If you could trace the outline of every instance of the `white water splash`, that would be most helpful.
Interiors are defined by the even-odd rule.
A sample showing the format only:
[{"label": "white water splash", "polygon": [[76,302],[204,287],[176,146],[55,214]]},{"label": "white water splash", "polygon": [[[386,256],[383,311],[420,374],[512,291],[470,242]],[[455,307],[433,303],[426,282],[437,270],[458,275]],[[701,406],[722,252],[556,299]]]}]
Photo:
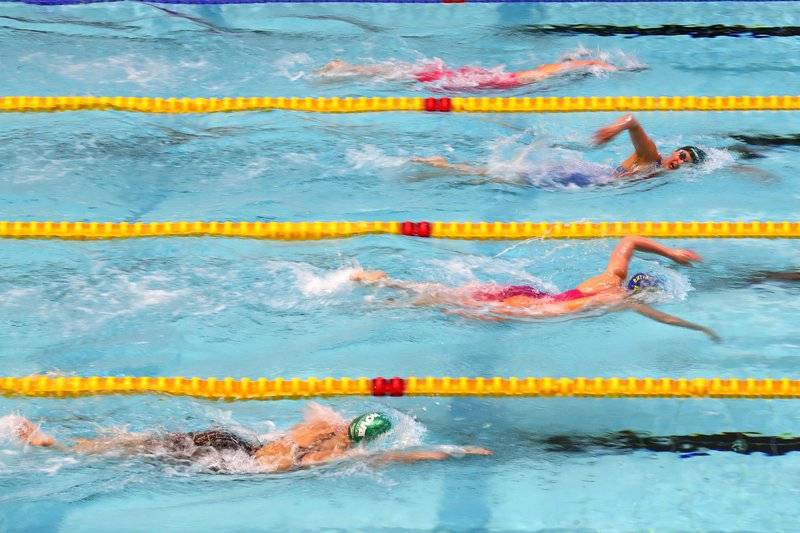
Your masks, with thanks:
[{"label": "white water splash", "polygon": [[[551,140],[545,130],[532,128],[522,133],[500,138],[489,143],[489,154],[487,160],[488,174],[495,178],[513,183],[543,188],[574,189],[594,185],[606,184],[613,181],[613,169],[606,165],[584,160],[581,152],[551,145]],[[526,140],[527,144],[519,145]]]},{"label": "white water splash", "polygon": [[307,269],[301,268],[297,268],[294,273],[297,280],[297,286],[304,296],[330,295],[352,286],[350,276],[357,268],[350,268],[326,272],[313,272]]},{"label": "white water splash", "polygon": [[300,67],[312,64],[314,60],[306,53],[291,53],[281,57],[272,64],[277,75],[287,78],[292,81],[296,81],[308,75],[305,70],[294,70]]},{"label": "white water splash", "polygon": [[402,166],[408,161],[407,157],[389,156],[382,150],[373,145],[368,144],[356,149],[348,149],[346,152],[346,160],[355,170],[366,169],[377,169],[396,168]]},{"label": "white water splash", "polygon": [[[613,65],[623,70],[642,70],[649,67],[633,55],[622,51],[623,50],[605,51],[599,48],[591,49],[580,44],[574,49],[566,52],[560,57],[560,61],[577,61],[584,60],[605,62]],[[608,70],[603,68],[589,69],[592,74],[599,76],[605,76],[609,74]]]},{"label": "white water splash", "polygon": [[96,60],[80,62],[77,58],[67,56],[60,61],[49,58],[46,64],[53,70],[66,77],[82,81],[92,78],[100,83],[126,83],[145,87],[162,86],[166,83],[175,84],[192,77],[191,72],[202,72],[207,70],[209,66],[205,60],[172,62],[165,59],[156,59],[134,54],[123,54]]}]

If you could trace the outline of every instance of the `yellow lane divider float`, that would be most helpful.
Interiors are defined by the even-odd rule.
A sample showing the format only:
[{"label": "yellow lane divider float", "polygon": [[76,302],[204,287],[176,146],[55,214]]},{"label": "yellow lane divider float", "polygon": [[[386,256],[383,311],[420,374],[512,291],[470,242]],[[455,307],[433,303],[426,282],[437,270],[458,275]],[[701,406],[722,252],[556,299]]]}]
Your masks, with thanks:
[{"label": "yellow lane divider float", "polygon": [[160,377],[55,377],[32,376],[20,378],[10,377],[0,378],[0,394],[7,396],[62,397],[120,394],[145,394],[152,393],[232,400],[271,400],[342,396],[431,396],[564,397],[701,398],[786,399],[800,398],[800,380],[784,379],[740,379],[602,378],[501,378],[433,377],[332,379],[257,379]]},{"label": "yellow lane divider float", "polygon": [[395,111],[462,112],[592,112],[615,111],[785,111],[800,109],[800,95],[769,96],[678,96],[500,97],[437,98],[427,97],[329,97],[245,97],[223,98],[173,98],[82,96],[12,96],[0,97],[0,112],[33,112],[107,110],[154,113],[201,113],[284,110],[330,113],[349,113]]},{"label": "yellow lane divider float", "polygon": [[109,222],[40,222],[0,221],[0,238],[18,239],[33,238],[52,238],[70,240],[87,240],[154,237],[207,236],[284,240],[312,240],[342,238],[373,234],[392,234],[421,237],[486,240],[516,240],[532,238],[553,239],[577,239],[610,238],[634,235],[663,238],[800,238],[800,221],[777,221],[655,222],[651,221],[605,222],[402,222],[395,221],[381,222],[188,222],[117,223]]}]

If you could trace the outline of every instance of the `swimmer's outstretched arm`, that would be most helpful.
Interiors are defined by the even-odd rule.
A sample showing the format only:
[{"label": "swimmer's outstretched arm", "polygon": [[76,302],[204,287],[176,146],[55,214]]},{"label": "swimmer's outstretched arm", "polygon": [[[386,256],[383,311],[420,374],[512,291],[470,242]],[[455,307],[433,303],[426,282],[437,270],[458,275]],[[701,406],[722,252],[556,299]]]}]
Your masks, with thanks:
[{"label": "swimmer's outstretched arm", "polygon": [[350,274],[350,280],[367,284],[400,289],[410,291],[417,295],[414,299],[409,301],[409,305],[420,305],[425,306],[443,304],[452,304],[467,305],[471,302],[464,299],[457,294],[458,290],[443,284],[432,282],[419,282],[400,280],[389,277],[385,272],[378,270],[360,270]]},{"label": "swimmer's outstretched arm", "polygon": [[670,259],[680,264],[688,265],[695,261],[702,261],[701,257],[693,251],[687,249],[669,248],[648,238],[641,236],[635,235],[633,236],[627,236],[623,238],[612,253],[609,262],[607,270],[612,270],[615,274],[623,279],[627,277],[628,266],[635,251],[657,254]]},{"label": "swimmer's outstretched arm", "polygon": [[464,164],[455,164],[449,163],[443,156],[434,156],[432,157],[427,157],[413,158],[408,161],[423,164],[433,167],[454,170],[462,174],[471,175],[477,175],[484,176],[488,174],[488,168]]},{"label": "swimmer's outstretched arm", "polygon": [[455,453],[440,451],[407,451],[387,452],[374,455],[369,458],[372,462],[398,462],[411,463],[421,461],[442,460],[463,455],[481,455],[485,456],[494,454],[489,449],[477,448],[465,448]]},{"label": "swimmer's outstretched arm", "polygon": [[628,277],[628,267],[635,251],[652,253],[663,256],[683,265],[688,265],[695,261],[702,261],[701,257],[693,251],[686,249],[669,248],[645,237],[639,236],[627,236],[620,241],[611,255],[605,272],[578,285],[578,289],[587,292],[593,292],[618,286]]},{"label": "swimmer's outstretched arm", "polygon": [[[25,417],[19,416],[14,422],[14,430],[18,438],[28,445],[40,447],[51,447],[60,451],[70,451],[82,453],[102,453],[114,450],[119,449],[119,439],[107,439],[103,438],[91,439],[72,439],[73,445],[66,445],[57,441],[52,437],[42,431],[40,427],[36,426]],[[127,441],[126,444],[133,447],[138,443],[134,440],[137,438],[145,443],[148,438],[131,434],[132,439]]]},{"label": "swimmer's outstretched arm", "polygon": [[410,288],[410,282],[408,282],[389,277],[387,273],[381,270],[358,270],[349,275],[349,279],[352,281],[359,282],[365,284],[372,284],[389,287],[400,288]]},{"label": "swimmer's outstretched arm", "polygon": [[320,76],[362,76],[366,77],[373,76],[384,76],[397,75],[397,68],[387,64],[361,65],[352,65],[340,60],[334,60],[314,71]]},{"label": "swimmer's outstretched arm", "polygon": [[523,84],[529,84],[541,81],[549,77],[562,73],[580,70],[587,70],[593,67],[614,70],[621,70],[621,69],[605,62],[585,60],[576,60],[574,61],[567,61],[551,64],[544,64],[532,70],[519,71],[514,73],[516,80]]},{"label": "swimmer's outstretched arm", "polygon": [[642,315],[662,323],[675,326],[703,332],[712,340],[717,343],[721,342],[721,338],[711,329],[701,325],[687,321],[669,314],[664,313],[644,304],[627,301],[622,304],[622,307],[630,309]]},{"label": "swimmer's outstretched arm", "polygon": [[599,145],[607,143],[623,131],[628,130],[635,152],[627,160],[622,163],[623,167],[629,170],[635,166],[639,165],[650,164],[658,162],[661,158],[657,148],[653,141],[645,132],[643,128],[632,114],[627,114],[617,120],[614,124],[598,129],[593,136],[594,144]]},{"label": "swimmer's outstretched arm", "polygon": [[[364,457],[367,461],[375,463],[396,462],[402,462],[409,463],[427,460],[442,460],[463,455],[490,455],[494,452],[481,448],[465,448],[455,452],[433,451],[402,451],[378,453]],[[342,450],[329,450],[320,452],[313,452],[304,456],[298,464],[292,467],[311,467],[336,462],[348,458],[356,458],[364,456],[353,456]],[[292,468],[284,468],[288,470]]]},{"label": "swimmer's outstretched arm", "polygon": [[730,166],[730,168],[737,171],[751,175],[755,176],[763,181],[775,181],[778,177],[772,173],[759,168],[738,164]]}]

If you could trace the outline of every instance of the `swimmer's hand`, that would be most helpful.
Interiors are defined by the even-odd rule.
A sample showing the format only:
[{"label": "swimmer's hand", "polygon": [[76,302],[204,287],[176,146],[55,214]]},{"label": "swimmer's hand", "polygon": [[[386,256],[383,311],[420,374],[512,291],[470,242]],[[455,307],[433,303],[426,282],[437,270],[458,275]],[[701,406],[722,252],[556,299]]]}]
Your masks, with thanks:
[{"label": "swimmer's hand", "polygon": [[606,62],[590,60],[573,60],[571,61],[567,61],[560,64],[566,69],[589,69],[596,68],[621,71],[622,69]]},{"label": "swimmer's hand", "polygon": [[348,67],[348,64],[343,61],[339,60],[334,60],[321,67],[314,70],[315,73],[319,75],[332,74],[334,73],[339,74]]},{"label": "swimmer's hand", "polygon": [[484,456],[493,455],[492,451],[482,448],[475,447],[477,448],[465,448],[463,452],[464,454],[475,455],[480,455]]},{"label": "swimmer's hand", "polygon": [[633,72],[640,71],[649,70],[649,66],[648,66],[644,64],[640,64],[636,63],[628,66],[620,67],[619,70],[622,71],[626,71]]},{"label": "swimmer's hand", "polygon": [[55,444],[55,440],[51,437],[41,431],[38,427],[34,425],[27,419],[23,417],[18,417],[14,429],[16,436],[31,446],[36,446],[47,447]]},{"label": "swimmer's hand", "polygon": [[415,163],[419,163],[438,168],[448,168],[449,164],[445,158],[441,156],[434,156],[432,157],[419,157],[410,159],[409,161]]},{"label": "swimmer's hand", "polygon": [[[601,145],[607,143],[623,131],[639,126],[638,122],[632,114],[627,114],[622,117],[613,124],[599,129],[593,134],[593,143],[596,145]],[[634,146],[638,145],[634,140]],[[642,134],[644,134],[642,129]]]},{"label": "swimmer's hand", "polygon": [[388,276],[385,271],[377,270],[368,271],[366,270],[359,270],[350,274],[349,279],[352,281],[369,283],[372,282],[376,282],[387,278]]},{"label": "swimmer's hand", "polygon": [[615,125],[610,125],[599,129],[594,133],[593,138],[593,143],[598,146],[609,142],[620,132],[619,128]]},{"label": "swimmer's hand", "polygon": [[696,253],[691,250],[687,249],[671,249],[670,252],[669,258],[676,262],[680,264],[686,265],[690,265],[693,261],[703,261],[702,257]]},{"label": "swimmer's hand", "polygon": [[718,344],[722,342],[722,338],[713,330],[709,328],[705,327],[700,327],[700,331],[704,332],[713,342],[718,343]]}]

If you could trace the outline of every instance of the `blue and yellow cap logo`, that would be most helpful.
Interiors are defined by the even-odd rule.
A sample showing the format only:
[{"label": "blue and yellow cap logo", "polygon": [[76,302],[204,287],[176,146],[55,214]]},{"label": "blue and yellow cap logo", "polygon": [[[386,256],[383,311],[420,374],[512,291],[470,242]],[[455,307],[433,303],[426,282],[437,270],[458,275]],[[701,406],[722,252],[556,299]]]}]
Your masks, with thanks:
[{"label": "blue and yellow cap logo", "polygon": [[649,274],[640,272],[632,276],[627,285],[628,291],[635,292],[650,288],[656,288],[660,287],[660,282],[656,277]]}]

